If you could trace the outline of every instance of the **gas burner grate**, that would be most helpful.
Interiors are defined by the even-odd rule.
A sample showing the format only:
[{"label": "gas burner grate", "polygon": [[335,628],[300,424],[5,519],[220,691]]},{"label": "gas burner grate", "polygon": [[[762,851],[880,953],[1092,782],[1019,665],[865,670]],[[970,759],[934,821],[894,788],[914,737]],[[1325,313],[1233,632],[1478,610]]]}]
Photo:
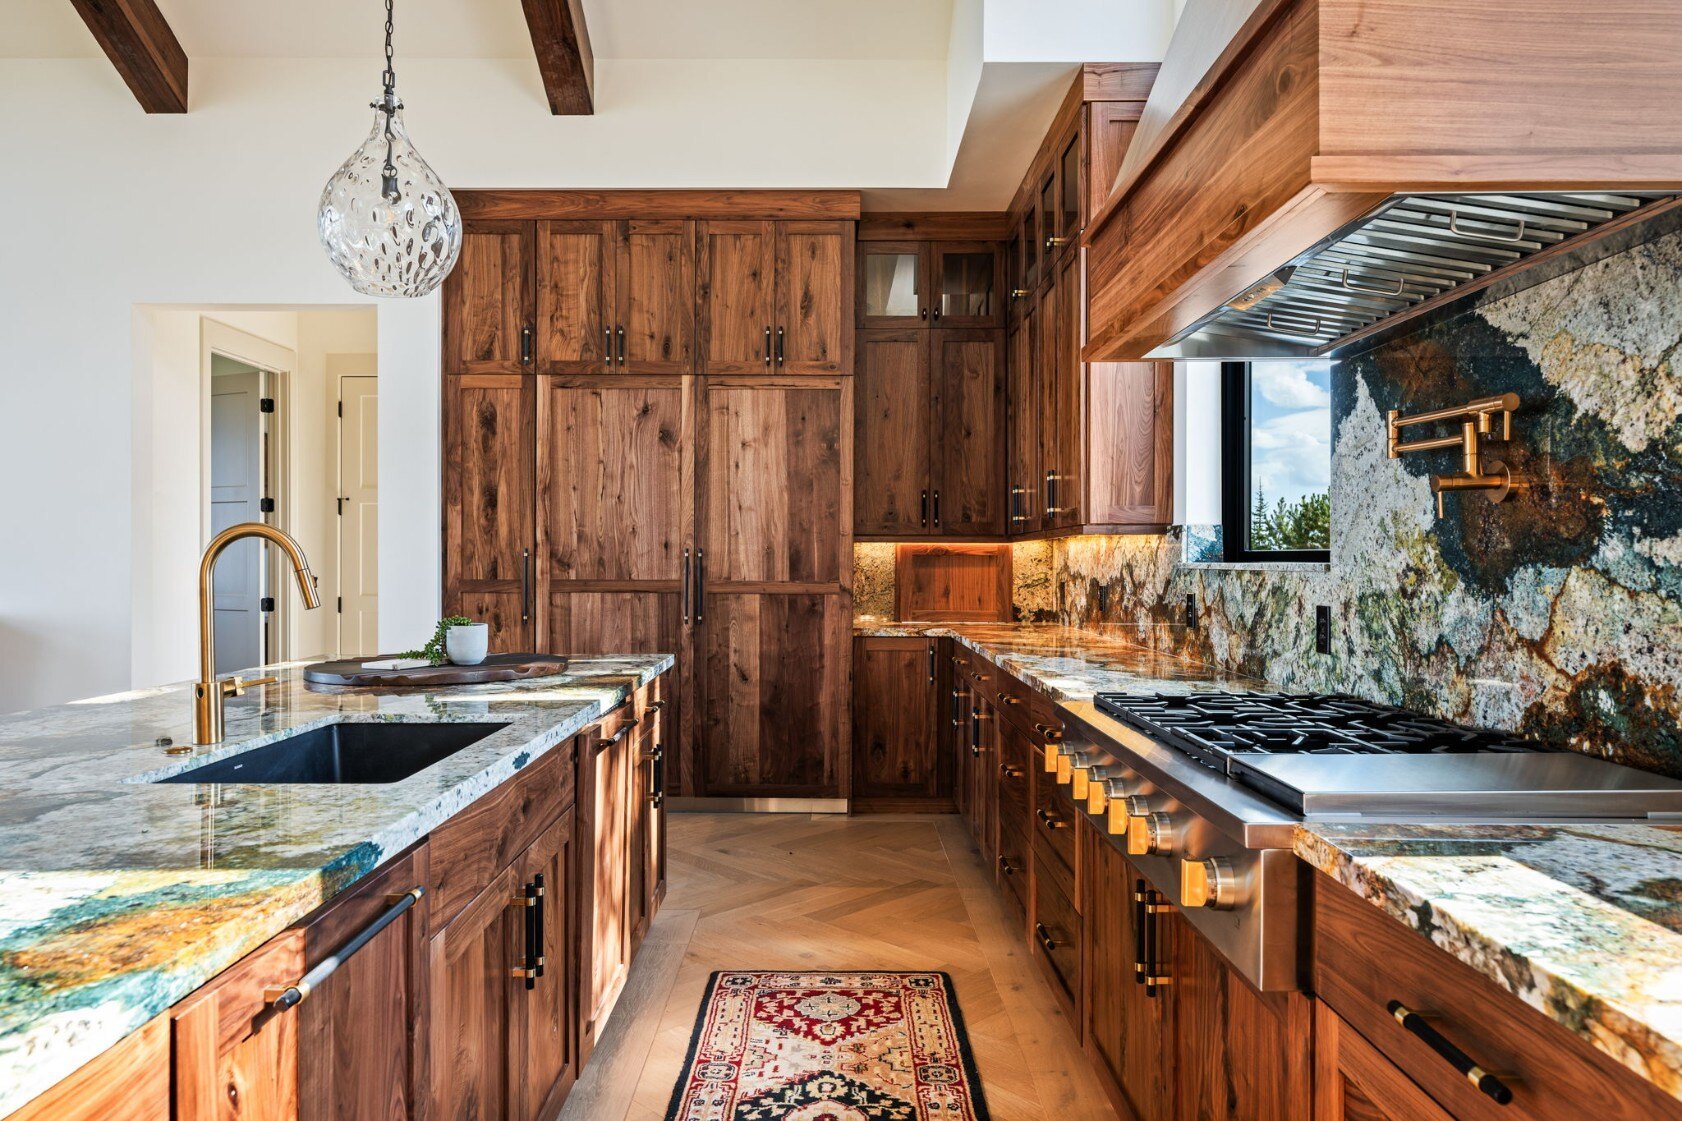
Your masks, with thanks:
[{"label": "gas burner grate", "polygon": [[1466,727],[1413,712],[1344,695],[1218,693],[1183,695],[1101,693],[1095,697],[1096,708],[1224,773],[1233,755],[1276,754],[1362,755],[1542,751],[1541,745],[1504,732]]}]

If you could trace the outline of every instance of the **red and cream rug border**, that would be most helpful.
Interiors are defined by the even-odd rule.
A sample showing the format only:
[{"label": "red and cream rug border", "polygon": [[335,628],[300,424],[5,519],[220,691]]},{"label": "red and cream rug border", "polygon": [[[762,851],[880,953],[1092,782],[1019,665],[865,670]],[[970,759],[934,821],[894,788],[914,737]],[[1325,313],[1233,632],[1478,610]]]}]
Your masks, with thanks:
[{"label": "red and cream rug border", "polygon": [[823,1101],[852,1096],[857,1116],[888,1121],[990,1121],[952,978],[943,971],[860,971],[729,970],[710,975],[683,1065],[666,1114],[666,1121],[725,1121],[832,1115],[812,1111]]}]

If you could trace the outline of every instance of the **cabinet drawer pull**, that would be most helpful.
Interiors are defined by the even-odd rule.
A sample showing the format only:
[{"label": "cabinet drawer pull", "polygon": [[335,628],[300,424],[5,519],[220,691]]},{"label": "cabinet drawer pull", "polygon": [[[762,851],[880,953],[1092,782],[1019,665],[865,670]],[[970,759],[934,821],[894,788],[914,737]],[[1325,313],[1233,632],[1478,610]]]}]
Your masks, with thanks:
[{"label": "cabinet drawer pull", "polygon": [[426,894],[425,886],[416,886],[395,899],[382,914],[337,950],[324,959],[293,984],[265,989],[263,998],[277,1012],[286,1010],[301,1004],[316,987],[407,911]]},{"label": "cabinet drawer pull", "polygon": [[1047,953],[1057,950],[1058,944],[1051,936],[1048,930],[1042,923],[1036,922],[1034,928],[1036,938]]},{"label": "cabinet drawer pull", "polygon": [[1069,824],[1063,818],[1056,816],[1042,808],[1036,810],[1036,816],[1048,830],[1057,830],[1067,828]]},{"label": "cabinet drawer pull", "polygon": [[999,772],[1002,777],[1013,779],[1022,778],[1024,773],[1022,769],[1002,762],[999,766]]},{"label": "cabinet drawer pull", "polygon": [[997,862],[1000,869],[1005,875],[1013,875],[1016,871],[1016,867],[1011,863],[1009,859],[1002,855],[997,858]]},{"label": "cabinet drawer pull", "polygon": [[640,723],[640,718],[632,717],[610,738],[600,741],[597,746],[598,752],[619,743]]},{"label": "cabinet drawer pull", "polygon": [[511,973],[514,978],[522,980],[527,990],[534,989],[536,978],[540,975],[538,946],[539,942],[538,918],[541,907],[538,886],[535,882],[529,881],[522,886],[521,893],[510,900],[508,905],[522,909],[522,964],[512,969]]},{"label": "cabinet drawer pull", "polygon": [[665,708],[666,702],[662,699],[657,699],[648,703],[647,707],[647,711],[652,712],[659,712]]},{"label": "cabinet drawer pull", "polygon": [[1021,702],[1020,698],[1010,694],[1000,694],[1000,703],[1011,706],[1019,705]]},{"label": "cabinet drawer pull", "polygon": [[1480,1091],[1500,1105],[1507,1105],[1514,1099],[1511,1089],[1497,1077],[1476,1064],[1466,1053],[1439,1033],[1423,1017],[1394,999],[1387,1003],[1387,1011],[1403,1028],[1420,1039]]}]

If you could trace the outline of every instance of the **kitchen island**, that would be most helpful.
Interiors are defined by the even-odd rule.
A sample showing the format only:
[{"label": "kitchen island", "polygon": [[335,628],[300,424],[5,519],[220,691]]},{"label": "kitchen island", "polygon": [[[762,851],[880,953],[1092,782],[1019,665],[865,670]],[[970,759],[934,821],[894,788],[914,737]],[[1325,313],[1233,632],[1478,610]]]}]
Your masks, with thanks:
[{"label": "kitchen island", "polygon": [[[541,765],[545,758],[649,695],[674,662],[668,655],[576,658],[562,675],[525,682],[404,691],[334,690],[305,684],[301,664],[279,667],[278,682],[228,702],[225,742],[176,754],[193,739],[189,686],[172,686],[113,695],[0,719],[0,1116],[6,1116],[142,1028],[234,964]],[[334,722],[473,723],[504,725],[489,735],[399,782],[348,785],[208,785],[155,780]],[[632,783],[616,771],[614,794],[628,798]],[[573,779],[568,760],[564,791],[570,807]],[[591,806],[592,821],[614,807]],[[627,732],[638,718],[620,718]]]}]

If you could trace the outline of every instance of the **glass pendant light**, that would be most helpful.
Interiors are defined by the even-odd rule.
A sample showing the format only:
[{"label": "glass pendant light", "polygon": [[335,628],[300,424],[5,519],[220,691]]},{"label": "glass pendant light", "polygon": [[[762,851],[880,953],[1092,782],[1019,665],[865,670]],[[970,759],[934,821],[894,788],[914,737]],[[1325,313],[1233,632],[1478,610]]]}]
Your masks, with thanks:
[{"label": "glass pendant light", "polygon": [[371,134],[327,182],[317,212],[319,237],[330,259],[357,292],[372,296],[417,297],[433,291],[454,267],[460,252],[462,236],[460,213],[449,190],[411,144],[402,122],[402,103],[396,95],[393,62],[393,0],[386,0],[385,57],[382,98],[370,105],[376,112]]}]

